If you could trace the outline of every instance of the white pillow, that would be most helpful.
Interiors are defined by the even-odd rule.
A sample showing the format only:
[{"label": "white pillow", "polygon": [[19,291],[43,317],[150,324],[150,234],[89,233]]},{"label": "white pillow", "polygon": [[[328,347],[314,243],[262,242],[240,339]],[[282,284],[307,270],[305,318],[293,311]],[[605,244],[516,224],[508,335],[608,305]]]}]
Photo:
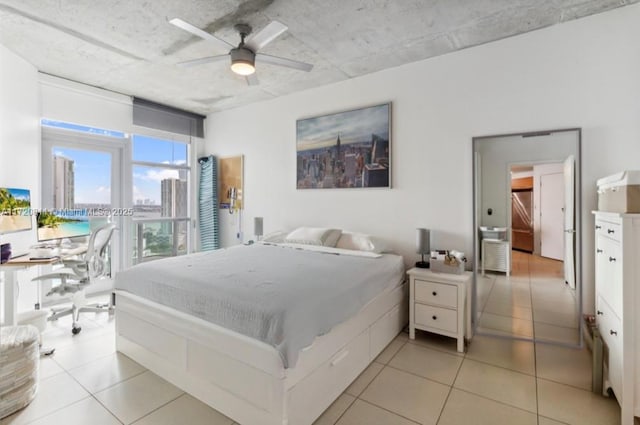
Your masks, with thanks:
[{"label": "white pillow", "polygon": [[263,237],[260,241],[266,243],[280,243],[284,242],[285,238],[287,235],[287,233],[283,231],[277,231],[269,233]]},{"label": "white pillow", "polygon": [[383,242],[377,238],[369,235],[357,233],[343,232],[337,242],[336,248],[381,253],[385,252],[387,248]]},{"label": "white pillow", "polygon": [[335,247],[336,244],[342,233],[340,229],[317,228],[309,227],[300,227],[289,233],[285,238],[284,242],[311,245],[317,245]]}]

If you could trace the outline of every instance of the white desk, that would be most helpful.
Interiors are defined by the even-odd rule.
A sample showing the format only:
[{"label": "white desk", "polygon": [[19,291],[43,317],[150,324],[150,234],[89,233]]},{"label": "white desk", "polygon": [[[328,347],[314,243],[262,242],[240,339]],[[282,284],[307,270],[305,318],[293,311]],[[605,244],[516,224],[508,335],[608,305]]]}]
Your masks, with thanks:
[{"label": "white desk", "polygon": [[[11,259],[5,263],[0,265],[0,272],[4,272],[4,325],[8,326],[17,324],[17,289],[18,283],[17,274],[19,271],[28,269],[35,266],[50,266],[60,261],[60,257],[42,260],[30,260],[27,256]],[[82,246],[77,248],[62,251],[63,257],[61,258],[66,258],[82,254],[86,252],[86,246]],[[38,304],[42,300],[38,297]]]}]

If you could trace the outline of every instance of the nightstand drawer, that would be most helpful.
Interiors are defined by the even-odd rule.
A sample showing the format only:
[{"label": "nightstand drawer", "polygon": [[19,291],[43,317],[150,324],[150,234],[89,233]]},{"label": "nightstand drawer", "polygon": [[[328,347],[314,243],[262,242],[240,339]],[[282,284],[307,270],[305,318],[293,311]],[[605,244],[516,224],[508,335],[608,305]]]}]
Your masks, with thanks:
[{"label": "nightstand drawer", "polygon": [[429,304],[453,308],[457,308],[457,286],[420,280],[416,279],[415,282],[415,301]]},{"label": "nightstand drawer", "polygon": [[415,324],[422,326],[440,329],[448,332],[455,333],[457,332],[457,311],[428,305],[420,304],[415,303]]}]

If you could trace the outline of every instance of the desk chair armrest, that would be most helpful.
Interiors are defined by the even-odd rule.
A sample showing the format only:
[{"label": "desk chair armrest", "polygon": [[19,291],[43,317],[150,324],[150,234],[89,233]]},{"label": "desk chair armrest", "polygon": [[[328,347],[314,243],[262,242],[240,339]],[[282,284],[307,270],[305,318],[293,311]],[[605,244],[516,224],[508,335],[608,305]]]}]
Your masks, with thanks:
[{"label": "desk chair armrest", "polygon": [[32,279],[32,281],[44,280],[55,279],[74,279],[79,280],[83,279],[83,276],[79,276],[73,269],[69,268],[61,268],[54,272],[38,276]]}]

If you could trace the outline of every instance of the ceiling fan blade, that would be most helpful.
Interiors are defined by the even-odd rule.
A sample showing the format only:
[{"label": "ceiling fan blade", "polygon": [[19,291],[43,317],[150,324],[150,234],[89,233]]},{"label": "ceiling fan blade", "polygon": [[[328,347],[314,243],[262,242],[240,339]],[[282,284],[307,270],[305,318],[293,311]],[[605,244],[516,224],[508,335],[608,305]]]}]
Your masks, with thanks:
[{"label": "ceiling fan blade", "polygon": [[282,66],[290,68],[308,72],[312,70],[313,66],[312,64],[297,61],[285,58],[274,56],[258,53],[256,56],[256,61]]},{"label": "ceiling fan blade", "polygon": [[259,84],[259,82],[256,73],[253,73],[253,74],[246,76],[246,81],[249,86],[254,86]]},{"label": "ceiling fan blade", "polygon": [[225,50],[229,50],[236,47],[235,46],[211,34],[206,32],[183,20],[178,18],[174,18],[168,21],[171,24],[203,39],[214,43],[220,48]]},{"label": "ceiling fan blade", "polygon": [[245,45],[251,49],[256,52],[278,37],[282,34],[287,31],[288,27],[285,25],[277,21],[271,21],[268,25],[258,32],[252,36],[247,39]]},{"label": "ceiling fan blade", "polygon": [[229,54],[224,55],[212,56],[195,59],[181,62],[176,64],[183,67],[189,67],[204,64],[222,61],[223,60],[229,60]]}]

